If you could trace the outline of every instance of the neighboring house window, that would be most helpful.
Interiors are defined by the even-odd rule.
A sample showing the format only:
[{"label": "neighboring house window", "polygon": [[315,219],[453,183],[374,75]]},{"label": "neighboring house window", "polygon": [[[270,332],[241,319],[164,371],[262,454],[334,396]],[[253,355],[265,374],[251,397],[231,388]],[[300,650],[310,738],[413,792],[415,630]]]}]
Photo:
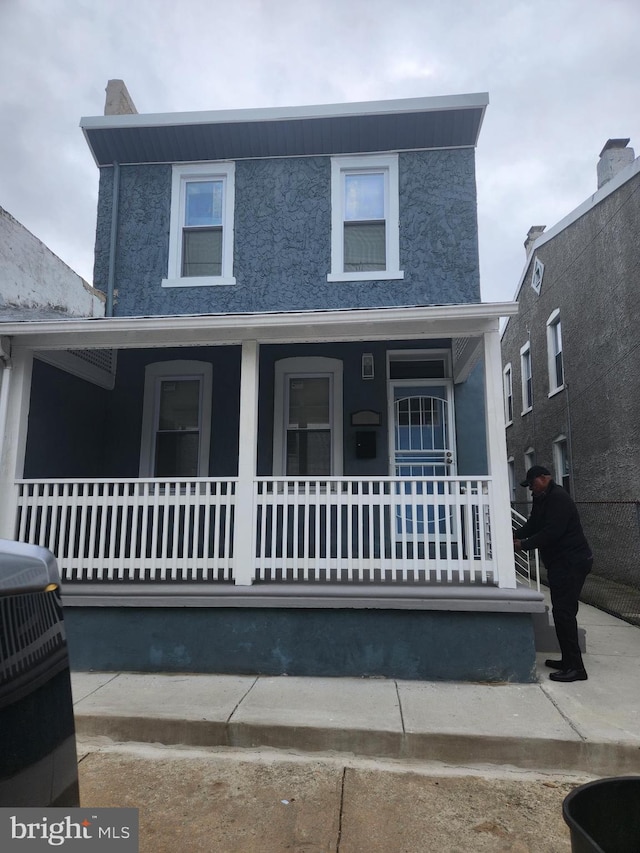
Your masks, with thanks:
[{"label": "neighboring house window", "polygon": [[515,462],[512,456],[508,460],[508,470],[510,493],[510,498],[512,503],[515,503],[516,499],[516,486],[517,484],[515,468]]},{"label": "neighboring house window", "polygon": [[[535,453],[534,449],[530,447],[525,451],[524,458],[524,462],[525,474],[535,463]],[[528,503],[531,503],[533,498],[531,490],[527,488],[526,490],[527,500]]]},{"label": "neighboring house window", "polygon": [[568,492],[570,492],[570,475],[567,436],[561,435],[553,442],[553,448],[555,475],[556,481]]},{"label": "neighboring house window", "polygon": [[211,416],[211,391],[212,369],[209,363],[191,361],[170,361],[151,364],[145,368],[145,382],[140,464],[140,477],[191,477],[208,475]]},{"label": "neighboring house window", "polygon": [[520,351],[521,365],[522,401],[522,413],[523,415],[532,409],[533,403],[533,393],[532,370],[530,344],[526,343]]},{"label": "neighboring house window", "polygon": [[371,280],[401,278],[405,275],[399,268],[399,209],[398,186],[398,155],[337,157],[331,160],[332,236],[332,259],[328,281]]},{"label": "neighboring house window", "polygon": [[560,390],[564,387],[564,376],[563,357],[562,338],[560,314],[557,308],[550,316],[547,322],[547,345],[549,377],[549,395],[553,394]]},{"label": "neighboring house window", "polygon": [[275,364],[274,444],[274,474],[290,476],[323,476],[340,475],[342,471],[342,362],[336,359],[311,357],[282,359]]},{"label": "neighboring house window", "polygon": [[506,424],[507,426],[513,422],[513,398],[512,375],[511,364],[507,364],[504,369],[503,374],[503,386],[504,396],[505,416]]},{"label": "neighboring house window", "polygon": [[235,167],[233,163],[217,164],[196,164],[173,167],[168,275],[162,282],[164,287],[204,286],[236,283],[233,274],[233,249],[234,183]]}]

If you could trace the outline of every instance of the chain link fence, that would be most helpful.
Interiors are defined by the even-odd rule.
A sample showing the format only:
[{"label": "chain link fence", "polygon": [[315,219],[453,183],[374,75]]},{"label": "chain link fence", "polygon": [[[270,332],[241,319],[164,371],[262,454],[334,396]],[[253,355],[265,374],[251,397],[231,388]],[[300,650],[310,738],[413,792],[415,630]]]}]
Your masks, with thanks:
[{"label": "chain link fence", "polygon": [[[576,502],[585,533],[594,553],[594,566],[584,585],[581,600],[628,622],[640,626],[640,502]],[[513,503],[513,508],[527,518],[530,511],[530,503]],[[546,584],[546,573],[541,563],[541,581]]]}]

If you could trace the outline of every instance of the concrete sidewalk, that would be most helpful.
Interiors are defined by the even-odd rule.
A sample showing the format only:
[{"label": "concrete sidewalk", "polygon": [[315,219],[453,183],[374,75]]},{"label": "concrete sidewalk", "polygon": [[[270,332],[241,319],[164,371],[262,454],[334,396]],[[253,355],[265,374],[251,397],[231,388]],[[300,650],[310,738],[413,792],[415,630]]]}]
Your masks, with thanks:
[{"label": "concrete sidewalk", "polygon": [[474,765],[498,765],[600,776],[640,773],[640,629],[589,606],[581,605],[578,623],[586,629],[588,681],[562,684],[549,681],[543,654],[538,657],[538,684],[484,684],[356,679],[77,672],[72,675],[77,731],[79,738],[102,736],[117,741],[251,748],[268,747],[309,752],[339,752],[365,756]]}]

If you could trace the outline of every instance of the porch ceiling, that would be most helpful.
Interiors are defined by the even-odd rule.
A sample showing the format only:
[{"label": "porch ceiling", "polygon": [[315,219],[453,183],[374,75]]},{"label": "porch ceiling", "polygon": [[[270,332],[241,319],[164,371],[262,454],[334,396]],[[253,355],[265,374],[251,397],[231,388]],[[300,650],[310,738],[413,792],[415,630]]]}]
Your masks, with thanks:
[{"label": "porch ceiling", "polygon": [[263,344],[371,340],[406,340],[450,337],[455,338],[476,338],[486,332],[498,330],[500,318],[516,315],[518,308],[517,303],[505,302],[419,307],[360,309],[280,313],[194,315],[0,322],[0,335],[11,337],[14,345],[36,350],[111,348],[121,349],[163,347],[231,345],[254,339]]}]

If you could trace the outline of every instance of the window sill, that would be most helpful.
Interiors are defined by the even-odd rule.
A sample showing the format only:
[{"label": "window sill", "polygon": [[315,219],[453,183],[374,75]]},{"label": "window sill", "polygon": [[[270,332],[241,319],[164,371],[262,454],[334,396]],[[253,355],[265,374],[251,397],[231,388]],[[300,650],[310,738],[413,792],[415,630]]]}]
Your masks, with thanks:
[{"label": "window sill", "polygon": [[513,425],[513,420],[510,420],[505,423],[505,428],[507,428]]},{"label": "window sill", "polygon": [[398,270],[382,270],[378,271],[373,271],[330,273],[327,276],[327,282],[333,282],[364,281],[391,280],[400,280],[404,279],[404,271]]},{"label": "window sill", "polygon": [[521,416],[523,416],[533,411],[533,407],[529,407],[521,412]]},{"label": "window sill", "polygon": [[550,398],[561,392],[565,389],[565,385],[563,383],[562,385],[549,391],[548,396],[548,398]]},{"label": "window sill", "polygon": [[163,279],[161,285],[164,288],[189,287],[205,287],[227,285],[236,285],[236,278],[232,276],[204,276],[202,277],[191,277]]}]

